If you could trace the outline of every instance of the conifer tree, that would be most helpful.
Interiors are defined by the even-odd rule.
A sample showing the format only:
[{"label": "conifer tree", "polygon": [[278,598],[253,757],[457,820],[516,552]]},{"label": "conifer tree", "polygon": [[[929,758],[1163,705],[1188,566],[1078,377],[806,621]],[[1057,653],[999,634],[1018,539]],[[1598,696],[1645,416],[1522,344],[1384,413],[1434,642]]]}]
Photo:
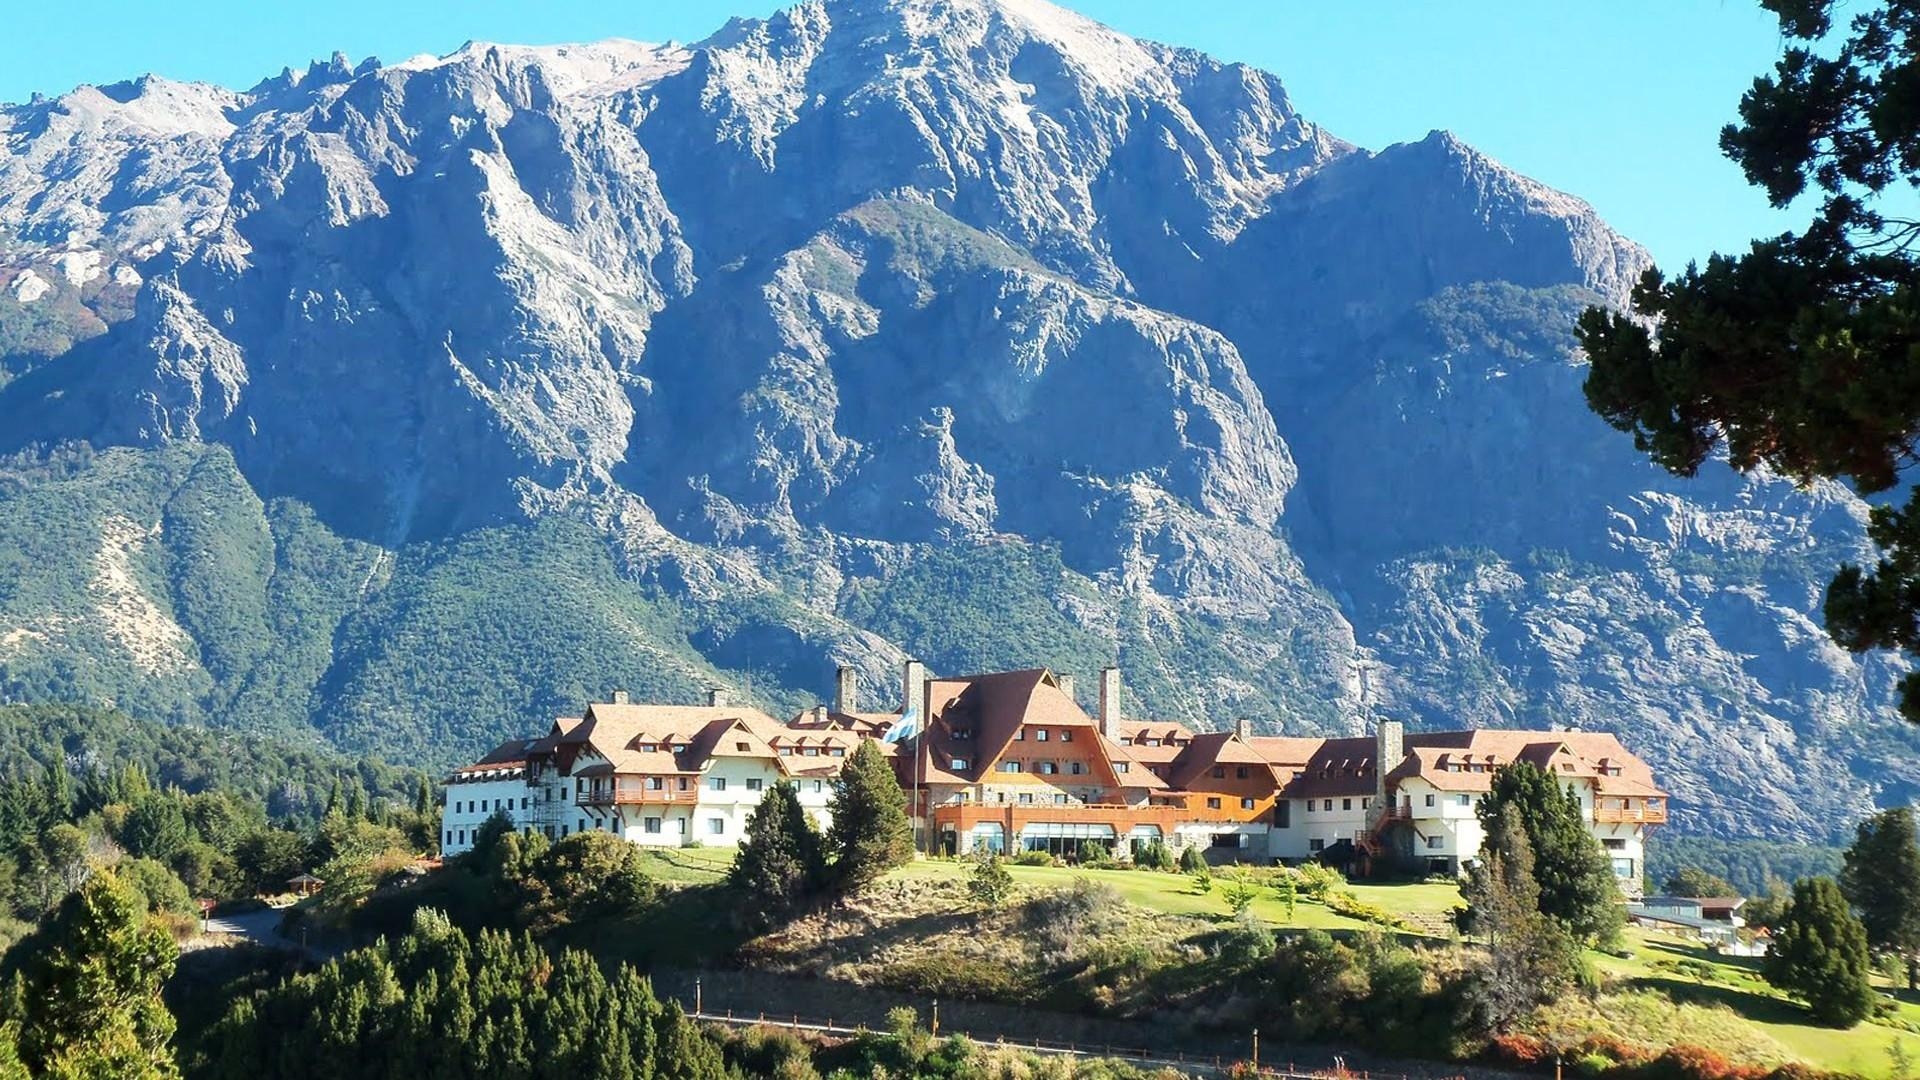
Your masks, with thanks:
[{"label": "conifer tree", "polygon": [[748,822],[746,839],[737,852],[728,875],[728,883],[743,894],[746,914],[761,927],[799,907],[824,881],[825,869],[822,840],[801,804],[793,784],[780,780],[766,792]]},{"label": "conifer tree", "polygon": [[890,763],[872,740],[862,740],[843,768],[833,791],[827,846],[833,857],[833,875],[842,890],[854,890],[872,881],[891,868],[910,862],[913,856],[912,826],[906,812],[906,799]]},{"label": "conifer tree", "polygon": [[1829,878],[1809,878],[1795,883],[1793,898],[1774,933],[1762,970],[1769,983],[1804,1001],[1817,1021],[1837,1027],[1849,1027],[1871,1014],[1874,995],[1869,981],[1870,959],[1864,928],[1851,912],[1836,883]]},{"label": "conifer tree", "polygon": [[1508,808],[1513,808],[1530,847],[1541,911],[1560,922],[1577,938],[1589,942],[1607,942],[1617,938],[1624,916],[1608,856],[1586,826],[1577,796],[1547,771],[1525,761],[1506,765],[1495,773],[1489,793],[1481,802],[1477,814],[1487,834],[1482,854],[1492,854],[1507,831],[1496,828]]},{"label": "conifer tree", "polygon": [[109,873],[99,873],[63,902],[46,927],[44,945],[30,962],[26,977],[26,1018],[20,1033],[20,1055],[35,1072],[53,1075],[125,1077],[129,1080],[159,1080],[178,1076],[170,1045],[175,1023],[160,997],[161,986],[172,970],[178,952],[168,934],[147,922],[139,901]]},{"label": "conifer tree", "polygon": [[1507,805],[1493,823],[1482,856],[1471,867],[1461,892],[1468,903],[1467,929],[1487,942],[1487,960],[1474,984],[1474,1003],[1487,1029],[1501,1032],[1539,1005],[1551,1002],[1573,984],[1577,969],[1577,946],[1565,925],[1543,914],[1542,891],[1536,876],[1536,861],[1517,806]]},{"label": "conifer tree", "polygon": [[1916,838],[1914,813],[1908,807],[1897,807],[1877,814],[1858,825],[1854,843],[1846,850],[1838,884],[1845,897],[1857,910],[1870,947],[1905,959],[1909,989],[1916,988],[1916,960],[1920,958],[1920,839]]}]

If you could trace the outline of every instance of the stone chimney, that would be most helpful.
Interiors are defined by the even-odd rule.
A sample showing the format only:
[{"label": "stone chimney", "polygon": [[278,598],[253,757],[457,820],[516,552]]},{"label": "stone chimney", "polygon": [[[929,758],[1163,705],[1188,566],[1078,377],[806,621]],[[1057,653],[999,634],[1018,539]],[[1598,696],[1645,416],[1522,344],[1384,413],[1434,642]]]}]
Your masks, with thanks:
[{"label": "stone chimney", "polygon": [[1376,782],[1376,805],[1386,809],[1388,795],[1386,775],[1397,767],[1405,756],[1403,723],[1395,720],[1380,720],[1376,727],[1376,753],[1375,760]]},{"label": "stone chimney", "polygon": [[926,721],[926,673],[924,664],[914,659],[908,659],[903,666],[903,714],[911,714],[917,717],[919,723],[924,725]]},{"label": "stone chimney", "polygon": [[1118,726],[1120,718],[1121,698],[1121,672],[1117,666],[1108,666],[1102,669],[1100,677],[1098,712],[1098,726],[1103,735],[1115,740],[1119,738]]},{"label": "stone chimney", "polygon": [[855,670],[850,666],[842,665],[837,668],[834,710],[841,713],[852,713],[857,711],[857,687]]},{"label": "stone chimney", "polygon": [[721,687],[713,687],[707,691],[707,703],[709,707],[724,707],[728,705],[728,691]]},{"label": "stone chimney", "polygon": [[612,703],[618,705],[625,705],[630,704],[630,695],[628,691],[623,689],[617,689],[611,692]]},{"label": "stone chimney", "polygon": [[816,705],[812,711],[813,722],[818,725],[824,727],[828,721],[828,707],[825,705]]},{"label": "stone chimney", "polygon": [[1243,741],[1249,739],[1252,733],[1251,730],[1250,721],[1243,716],[1236,719],[1234,729],[1236,737]]},{"label": "stone chimney", "polygon": [[1076,698],[1076,683],[1074,677],[1070,674],[1056,674],[1056,681],[1060,691],[1071,700]]}]

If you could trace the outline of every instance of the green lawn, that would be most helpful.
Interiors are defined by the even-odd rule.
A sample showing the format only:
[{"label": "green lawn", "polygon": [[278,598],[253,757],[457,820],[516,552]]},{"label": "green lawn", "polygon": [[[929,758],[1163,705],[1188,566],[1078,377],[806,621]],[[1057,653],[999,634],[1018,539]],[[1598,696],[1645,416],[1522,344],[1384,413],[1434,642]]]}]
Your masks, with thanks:
[{"label": "green lawn", "polygon": [[724,879],[734,857],[734,848],[643,848],[643,864],[649,877],[659,882],[676,885],[692,885],[716,883]]},{"label": "green lawn", "polygon": [[[1630,927],[1626,934],[1633,954],[1629,959],[1594,953],[1595,966],[1625,985],[1660,990],[1675,1001],[1727,1006],[1759,1036],[1772,1040],[1793,1055],[1816,1067],[1870,1077],[1885,1077],[1893,1075],[1891,1051],[1897,1043],[1911,1059],[1920,1060],[1920,1035],[1878,1024],[1862,1024],[1846,1031],[1810,1024],[1803,1010],[1760,978],[1758,959],[1715,956],[1695,942]],[[1897,1019],[1920,1025],[1920,1004],[1904,998],[1895,1006]]]}]

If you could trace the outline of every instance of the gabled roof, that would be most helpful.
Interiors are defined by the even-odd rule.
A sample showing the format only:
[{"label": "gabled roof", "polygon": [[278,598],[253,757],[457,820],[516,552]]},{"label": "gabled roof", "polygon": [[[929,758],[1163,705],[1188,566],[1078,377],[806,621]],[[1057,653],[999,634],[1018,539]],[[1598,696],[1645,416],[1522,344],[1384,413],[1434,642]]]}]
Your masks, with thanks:
[{"label": "gabled roof", "polygon": [[454,769],[452,775],[458,778],[471,780],[494,776],[505,778],[517,775],[525,768],[530,750],[537,741],[523,738],[505,740],[471,764]]},{"label": "gabled roof", "polygon": [[1133,752],[1135,748],[1122,745],[1104,735],[1098,735],[1099,741],[1111,763],[1125,762],[1129,765],[1125,772],[1115,771],[1118,786],[1122,788],[1140,788],[1152,790],[1164,790],[1169,785],[1153,771],[1151,761],[1143,760]]},{"label": "gabled roof", "polygon": [[1252,746],[1233,732],[1213,732],[1196,735],[1173,763],[1168,779],[1169,785],[1175,788],[1188,788],[1206,776],[1214,766],[1259,768],[1269,777],[1276,777],[1271,764]]},{"label": "gabled roof", "polygon": [[555,739],[555,751],[588,749],[609,761],[614,772],[656,775],[699,773],[716,757],[779,758],[762,733],[780,725],[759,710],[743,706],[695,706],[595,703],[588,706],[584,717]]},{"label": "gabled roof", "polygon": [[1284,794],[1291,798],[1332,797],[1374,794],[1377,784],[1375,769],[1375,740],[1370,737],[1325,739],[1295,776],[1285,785]]}]

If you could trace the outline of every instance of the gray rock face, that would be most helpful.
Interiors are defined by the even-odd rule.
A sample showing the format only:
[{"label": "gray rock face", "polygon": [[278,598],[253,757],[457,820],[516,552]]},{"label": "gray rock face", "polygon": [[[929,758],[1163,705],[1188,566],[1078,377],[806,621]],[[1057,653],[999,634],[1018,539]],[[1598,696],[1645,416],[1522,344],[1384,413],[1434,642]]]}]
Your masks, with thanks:
[{"label": "gray rock face", "polygon": [[[482,525],[575,515],[593,524],[633,586],[710,614],[686,639],[706,664],[773,677],[779,695],[822,690],[833,661],[854,662],[877,688],[902,654],[941,646],[867,632],[850,613],[940,551],[1056,550],[1063,570],[1025,618],[1056,619],[1063,664],[1099,653],[1145,669],[1140,707],[1217,725],[1246,712],[1267,728],[1357,727],[1357,663],[1375,664],[1382,705],[1424,723],[1553,723],[1614,728],[1662,769],[1688,827],[1815,838],[1920,780],[1920,746],[1892,717],[1897,660],[1841,654],[1818,628],[1819,589],[1834,564],[1864,555],[1864,506],[1844,491],[1720,473],[1686,484],[1657,473],[1583,407],[1569,326],[1586,303],[1621,304],[1648,257],[1580,201],[1517,175],[1445,133],[1371,153],[1298,116],[1275,76],[1121,35],[1040,0],[810,0],[766,21],[736,21],[700,45],[469,46],[444,58],[350,66],[343,57],[236,92],[151,78],[0,109],[0,278],[23,311],[56,259],[92,260],[139,293],[126,318],[0,388],[5,449],[72,438],[147,447],[221,443],[261,497],[305,501],[333,531],[385,548],[457,538]],[[57,648],[49,612],[0,595],[0,675],[28,650]],[[351,672],[318,680],[298,718],[323,723]],[[1009,597],[984,590],[960,602],[987,625]],[[393,585],[367,571],[361,601]]]}]

